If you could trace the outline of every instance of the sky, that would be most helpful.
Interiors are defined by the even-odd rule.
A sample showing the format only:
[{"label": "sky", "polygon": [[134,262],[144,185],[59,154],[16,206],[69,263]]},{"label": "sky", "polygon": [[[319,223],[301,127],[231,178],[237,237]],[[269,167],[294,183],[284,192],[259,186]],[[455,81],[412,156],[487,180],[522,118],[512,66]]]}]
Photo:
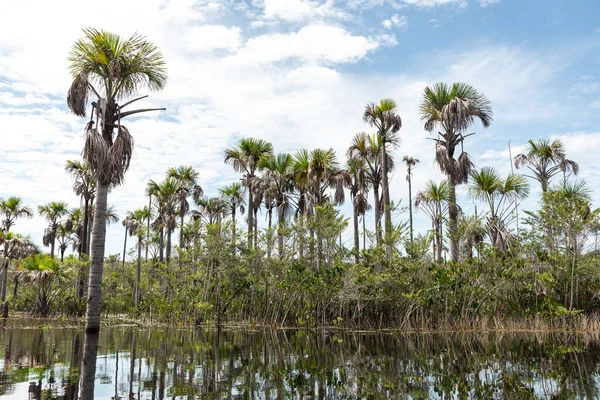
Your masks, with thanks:
[{"label": "sky", "polygon": [[[169,80],[163,92],[141,92],[150,95],[140,106],[167,107],[167,111],[129,118],[126,124],[135,139],[134,156],[123,186],[113,189],[108,199],[121,216],[148,203],[143,192],[148,179],[161,180],[170,166],[191,165],[200,172],[200,183],[208,196],[217,196],[219,188],[241,177],[223,162],[224,150],[245,136],[270,140],[277,152],[293,152],[302,148],[333,148],[342,162],[353,134],[373,129],[361,120],[365,104],[384,98],[395,99],[403,122],[400,147],[393,154],[399,166],[391,176],[391,198],[407,206],[408,188],[400,161],[405,154],[421,160],[413,175],[415,192],[430,179],[443,179],[433,160],[434,146],[419,117],[418,108],[424,87],[437,82],[467,82],[486,95],[493,105],[494,121],[487,130],[476,124],[464,145],[477,167],[494,166],[504,175],[510,173],[509,140],[513,156],[524,150],[528,139],[554,138],[563,140],[569,158],[581,164],[580,178],[588,180],[597,207],[600,203],[599,157],[600,143],[600,4],[598,0],[561,1],[505,0],[143,0],[89,2],[66,1],[0,1],[0,197],[19,196],[32,207],[51,201],[66,201],[74,208],[80,203],[64,170],[65,161],[81,157],[85,121],[68,112],[65,98],[72,79],[67,70],[68,51],[87,26],[129,37],[138,31],[159,47],[167,61]],[[40,245],[46,222],[38,216],[30,220],[19,220],[13,230],[30,236]],[[122,253],[124,229],[120,223],[107,228],[107,254]],[[539,197],[539,184],[531,182],[532,192],[521,208],[535,210]],[[474,208],[464,185],[459,188],[459,203],[467,213]],[[425,232],[430,224],[424,212],[415,212],[415,230]],[[351,246],[350,230],[343,239]],[[351,217],[348,203],[341,209]],[[409,219],[406,212],[397,218]]]}]

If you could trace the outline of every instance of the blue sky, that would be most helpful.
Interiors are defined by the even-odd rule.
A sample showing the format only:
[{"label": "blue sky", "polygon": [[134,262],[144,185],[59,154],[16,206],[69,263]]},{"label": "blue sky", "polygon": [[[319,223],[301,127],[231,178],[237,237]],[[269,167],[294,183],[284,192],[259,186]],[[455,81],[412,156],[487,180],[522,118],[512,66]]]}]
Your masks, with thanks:
[{"label": "blue sky", "polygon": [[[510,171],[507,145],[510,139],[515,156],[530,138],[560,138],[566,146],[568,156],[581,164],[581,177],[588,180],[597,205],[600,201],[598,152],[600,148],[600,2],[592,0],[562,1],[471,0],[254,0],[106,1],[103,8],[73,0],[59,3],[22,1],[4,5],[0,30],[0,197],[16,195],[32,206],[53,200],[66,200],[73,206],[80,204],[63,169],[66,160],[79,157],[83,142],[84,121],[69,114],[64,102],[70,82],[66,59],[70,46],[81,34],[81,28],[91,26],[128,36],[137,31],[156,43],[166,56],[170,80],[164,92],[151,93],[146,105],[167,106],[167,112],[130,120],[128,126],[136,140],[133,161],[124,186],[113,190],[108,198],[121,214],[145,204],[143,190],[148,179],[161,179],[168,167],[183,164],[194,165],[201,173],[201,183],[208,195],[216,195],[219,187],[240,178],[222,162],[224,149],[246,135],[271,140],[278,152],[292,152],[301,148],[334,147],[341,159],[354,133],[371,129],[360,120],[365,103],[389,97],[396,99],[403,120],[402,143],[394,155],[398,161],[406,154],[420,159],[413,187],[420,188],[428,180],[442,177],[433,161],[434,148],[418,117],[418,105],[424,86],[437,82],[466,81],[485,93],[492,102],[496,119],[488,130],[477,126],[465,146],[478,167],[491,164],[505,174]],[[40,242],[45,222],[39,217],[18,223],[14,229]],[[399,168],[392,177],[391,192],[395,200],[408,198],[404,171]],[[123,228],[120,224],[109,227],[107,241],[109,254],[121,252]],[[535,208],[540,189],[532,182],[533,192],[522,208]],[[416,213],[416,228],[423,232],[429,224],[423,213]],[[461,204],[468,212],[475,204],[465,196],[464,185],[459,192]],[[52,15],[61,15],[58,23]]]}]

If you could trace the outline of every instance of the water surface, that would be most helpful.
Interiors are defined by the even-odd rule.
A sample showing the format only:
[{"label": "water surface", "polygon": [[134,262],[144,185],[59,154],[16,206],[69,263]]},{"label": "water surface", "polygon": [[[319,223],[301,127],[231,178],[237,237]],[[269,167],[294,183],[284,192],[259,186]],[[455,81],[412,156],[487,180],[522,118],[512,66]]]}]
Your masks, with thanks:
[{"label": "water surface", "polygon": [[499,398],[600,398],[600,354],[597,337],[571,334],[445,334],[357,333],[341,331],[255,330],[209,330],[122,326],[104,328],[99,336],[88,336],[79,328],[61,327],[55,323],[11,320],[0,331],[0,399],[67,399],[90,398],[103,399],[161,399],[228,398],[232,399],[325,398],[337,399],[372,398],[428,399],[433,398]]}]

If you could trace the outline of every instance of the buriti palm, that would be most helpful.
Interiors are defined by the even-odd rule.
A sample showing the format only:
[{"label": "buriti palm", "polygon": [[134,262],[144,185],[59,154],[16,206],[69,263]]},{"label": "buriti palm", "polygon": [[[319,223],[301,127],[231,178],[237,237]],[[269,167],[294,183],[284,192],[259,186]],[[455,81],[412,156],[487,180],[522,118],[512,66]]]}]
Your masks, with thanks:
[{"label": "buriti palm", "polygon": [[83,38],[76,41],[69,56],[69,68],[73,77],[73,82],[68,92],[67,103],[71,112],[80,117],[85,117],[89,106],[90,118],[85,127],[86,134],[83,156],[96,180],[95,222],[93,226],[91,241],[91,264],[87,305],[86,329],[90,331],[98,331],[100,327],[100,307],[106,232],[106,217],[108,192],[110,187],[122,184],[125,173],[129,167],[133,151],[133,138],[126,127],[122,124],[122,120],[131,115],[161,109],[148,109],[126,110],[128,106],[141,98],[128,99],[138,94],[141,89],[159,90],[163,89],[167,81],[166,65],[161,52],[143,37],[137,34],[128,39],[123,39],[117,35],[108,32],[85,28]]}]

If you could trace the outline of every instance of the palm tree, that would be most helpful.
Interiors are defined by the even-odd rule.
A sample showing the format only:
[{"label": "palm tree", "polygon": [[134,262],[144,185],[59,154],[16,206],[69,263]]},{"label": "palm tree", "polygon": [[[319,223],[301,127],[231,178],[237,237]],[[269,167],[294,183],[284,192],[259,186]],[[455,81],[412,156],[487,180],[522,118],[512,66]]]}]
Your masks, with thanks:
[{"label": "palm tree", "polygon": [[[383,150],[381,138],[377,135],[369,135],[363,132],[355,134],[351,145],[347,151],[347,157],[350,158],[362,159],[366,166],[365,175],[367,183],[373,187],[375,227],[377,245],[381,245],[382,241],[382,232],[381,221],[383,209],[383,199],[380,195],[379,190],[383,178],[382,169]],[[388,173],[392,171],[394,167],[394,160],[388,153],[387,158],[387,167]]]},{"label": "palm tree", "polygon": [[[343,203],[345,199],[345,188],[350,185],[351,179],[348,172],[340,168],[334,149],[315,149],[310,152],[309,172],[308,176],[309,180],[309,194],[313,207],[324,206],[328,203],[339,205]],[[317,262],[317,267],[320,267],[323,256],[322,251],[323,239],[321,235],[317,235],[317,251],[318,255]],[[329,189],[334,189],[334,195],[332,199],[326,194]]]},{"label": "palm tree", "polygon": [[477,171],[471,171],[470,178],[470,184],[468,188],[469,196],[474,199],[487,202],[490,212],[488,219],[489,236],[493,246],[502,251],[506,250],[511,235],[506,226],[511,222],[510,218],[517,202],[527,197],[529,193],[529,186],[525,178],[521,175],[511,174],[503,180],[495,169],[491,167],[485,167]]},{"label": "palm tree", "polygon": [[349,158],[346,164],[346,168],[351,178],[351,182],[348,187],[351,196],[353,209],[353,224],[354,242],[355,262],[358,263],[360,246],[359,235],[359,228],[358,219],[361,214],[364,222],[364,216],[369,206],[367,198],[368,186],[365,169],[365,161],[361,158]]},{"label": "palm tree", "polygon": [[[129,166],[133,147],[133,139],[126,127],[121,125],[121,119],[131,115],[157,109],[141,109],[122,112],[124,108],[139,98],[120,104],[119,100],[134,96],[144,87],[154,90],[160,90],[166,85],[167,77],[165,62],[160,51],[143,37],[136,34],[127,40],[121,39],[118,35],[93,29],[85,29],[84,38],[76,41],[69,56],[69,69],[74,79],[68,93],[67,103],[71,111],[78,116],[85,118],[89,95],[95,97],[96,101],[92,102],[92,111],[91,118],[86,127],[86,140],[83,152],[83,158],[89,165],[96,182],[96,213],[97,223],[93,225],[90,278],[86,330],[91,331],[99,331],[100,321],[101,286],[105,245],[107,196],[109,187],[120,185]],[[97,117],[94,123],[93,116],[95,111]],[[116,138],[113,132],[117,129]]]},{"label": "palm tree", "polygon": [[135,284],[134,293],[134,301],[136,310],[139,306],[140,296],[141,258],[141,254],[143,242],[143,238],[145,234],[145,228],[144,223],[150,213],[149,207],[145,206],[144,207],[128,213],[126,219],[129,221],[127,227],[131,235],[135,234],[138,240],[137,245],[138,252]]},{"label": "palm tree", "polygon": [[38,214],[48,220],[49,226],[46,230],[43,239],[44,246],[51,246],[51,257],[54,258],[54,253],[56,234],[59,224],[59,220],[64,216],[68,215],[69,212],[68,207],[66,202],[50,202],[46,204],[38,206]]},{"label": "palm tree", "polygon": [[133,221],[131,217],[131,211],[128,211],[126,216],[121,222],[125,228],[124,243],[122,261],[122,272],[124,273],[125,269],[125,265],[127,250],[126,244],[127,242],[127,236],[133,236],[135,228],[137,228],[137,221]]},{"label": "palm tree", "polygon": [[31,283],[37,287],[36,302],[33,311],[43,317],[47,316],[50,311],[52,286],[53,282],[59,271],[59,264],[54,258],[50,257],[46,254],[33,254],[21,260],[18,268],[19,272],[19,276],[23,277],[25,282]]},{"label": "palm tree", "polygon": [[172,177],[167,177],[163,182],[157,183],[151,180],[149,181],[147,190],[152,194],[155,201],[155,206],[158,211],[158,217],[154,225],[160,228],[161,242],[161,262],[162,260],[163,236],[165,229],[167,234],[166,255],[166,262],[169,266],[171,253],[171,236],[177,224],[176,219],[181,198],[180,191],[181,186],[178,180]]},{"label": "palm tree", "polygon": [[[400,129],[402,124],[400,116],[396,112],[396,103],[390,99],[382,99],[379,104],[370,103],[365,108],[363,116],[363,120],[376,128],[378,137],[381,141],[382,149],[381,154],[383,199],[385,226],[385,231],[386,235],[391,235],[392,228],[389,187],[388,170],[389,172],[388,161],[389,159],[386,147],[389,144],[391,148],[397,148],[399,145],[399,139],[396,134]],[[388,256],[392,251],[391,244],[387,245]]]},{"label": "palm tree", "polygon": [[78,160],[67,160],[65,167],[65,171],[76,180],[73,185],[73,190],[76,195],[80,196],[84,204],[84,209],[81,239],[81,247],[79,250],[80,255],[89,253],[89,243],[88,238],[90,230],[89,228],[90,210],[93,204],[95,195],[95,181],[89,166],[86,162],[82,162]]},{"label": "palm tree", "polygon": [[253,201],[253,192],[250,188],[251,181],[255,174],[260,158],[273,152],[272,144],[261,139],[245,138],[240,140],[236,146],[225,151],[225,163],[232,165],[235,171],[244,174],[244,184],[248,189],[248,205],[249,209],[248,216],[248,248],[252,247],[252,240],[254,224],[253,218],[255,214],[255,201]]},{"label": "palm tree", "polygon": [[229,209],[232,219],[232,247],[235,256],[236,250],[236,214],[238,210],[243,216],[245,209],[244,188],[242,184],[238,182],[234,182],[220,189],[220,193],[227,205]]},{"label": "palm tree", "polygon": [[566,182],[567,173],[577,175],[579,171],[579,165],[575,162],[566,158],[564,147],[560,140],[555,140],[551,142],[548,140],[529,140],[526,153],[518,154],[515,158],[514,164],[517,169],[525,165],[533,175],[525,175],[528,177],[536,180],[541,184],[542,192],[547,192],[551,178],[562,171]]},{"label": "palm tree", "polygon": [[[429,133],[439,127],[438,137],[433,139],[436,143],[436,161],[442,171],[447,177],[449,192],[449,211],[450,223],[451,259],[457,262],[459,256],[457,230],[458,207],[456,200],[456,186],[467,182],[473,164],[469,156],[463,149],[464,139],[474,133],[464,135],[465,131],[478,119],[486,129],[492,122],[492,113],[491,104],[484,95],[468,84],[462,83],[455,83],[451,85],[443,83],[437,83],[430,87],[425,88],[420,106],[421,119],[425,122],[425,128]],[[456,158],[456,150],[460,144],[460,155]]]},{"label": "palm tree", "polygon": [[218,198],[201,198],[196,202],[199,207],[198,211],[194,210],[191,214],[194,219],[201,219],[207,224],[212,224],[219,223],[227,209],[227,205],[222,199]]},{"label": "palm tree", "polygon": [[[0,255],[4,260],[2,271],[2,280],[0,286],[0,302],[3,306],[2,317],[7,319],[9,306],[6,299],[8,270],[10,260],[16,260],[25,257],[38,251],[38,250],[29,237],[25,237],[11,232],[0,230]],[[18,274],[15,278],[15,289],[14,293],[16,293],[16,287],[18,284]]]},{"label": "palm tree", "polygon": [[406,180],[408,181],[409,189],[409,207],[410,229],[410,240],[413,241],[413,223],[412,200],[412,172],[414,168],[420,161],[415,158],[407,156],[403,156],[403,161],[407,167],[407,173]]},{"label": "palm tree", "polygon": [[277,209],[278,223],[278,248],[279,258],[283,260],[284,250],[284,240],[283,231],[285,223],[285,218],[290,209],[290,201],[289,194],[293,191],[294,185],[292,177],[294,161],[290,154],[285,153],[276,155],[269,155],[262,157],[259,161],[258,166],[264,173],[263,177],[270,181],[275,205]]},{"label": "palm tree", "polygon": [[11,228],[15,224],[17,219],[25,217],[26,218],[32,218],[34,214],[33,210],[28,206],[23,205],[20,197],[13,196],[5,200],[4,198],[0,198],[0,218],[3,218],[0,222],[0,231],[9,232]]},{"label": "palm tree", "polygon": [[59,224],[56,233],[56,238],[59,245],[58,248],[60,252],[60,261],[62,262],[64,259],[64,254],[69,245],[74,242],[71,236],[72,230],[72,226],[68,220],[65,224]]},{"label": "palm tree", "polygon": [[438,184],[431,180],[429,180],[422,191],[417,192],[414,203],[415,207],[422,210],[431,218],[433,234],[433,250],[434,258],[438,262],[442,261],[443,235],[443,222],[448,212],[449,204],[449,186],[446,181],[442,181]]},{"label": "palm tree", "polygon": [[180,166],[176,168],[170,168],[167,172],[167,176],[174,178],[179,182],[180,187],[178,191],[179,205],[179,215],[181,220],[180,225],[180,234],[179,245],[182,249],[184,218],[189,210],[189,205],[187,198],[191,195],[195,201],[201,198],[204,194],[202,187],[198,184],[199,174],[192,166]]}]

